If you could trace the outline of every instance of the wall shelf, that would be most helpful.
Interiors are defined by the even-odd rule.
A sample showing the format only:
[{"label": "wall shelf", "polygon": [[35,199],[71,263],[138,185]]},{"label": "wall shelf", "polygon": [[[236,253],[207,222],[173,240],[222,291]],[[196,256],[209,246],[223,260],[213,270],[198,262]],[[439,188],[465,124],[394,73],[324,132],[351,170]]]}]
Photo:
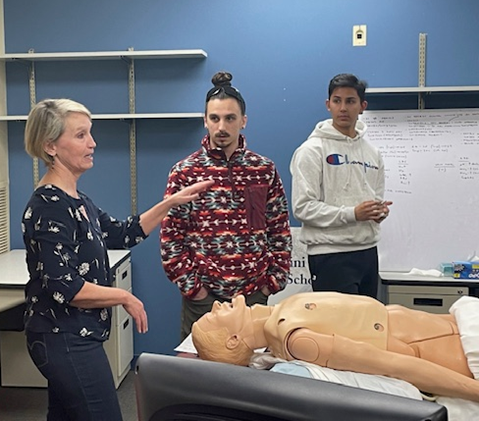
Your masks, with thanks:
[{"label": "wall shelf", "polygon": [[[128,113],[118,114],[92,114],[92,120],[126,120],[149,119],[201,119],[204,117],[204,113],[193,112],[191,113],[140,113],[132,114]],[[26,121],[28,116],[26,115],[13,115],[9,116],[0,116],[0,121]]]},{"label": "wall shelf", "polygon": [[87,52],[66,52],[44,53],[37,53],[33,52],[25,53],[12,53],[0,55],[0,61],[13,61],[17,60],[34,61],[56,61],[79,60],[110,60],[127,58],[134,59],[165,59],[194,58],[207,58],[207,53],[201,49],[190,49],[188,50],[152,50],[136,51],[132,50],[122,51],[109,51]]},{"label": "wall shelf", "polygon": [[[63,52],[41,53],[32,52],[24,53],[18,53],[0,54],[0,62],[28,61],[32,64],[38,61],[58,61],[99,60],[111,60],[130,59],[133,66],[133,59],[146,59],[150,60],[155,59],[203,59],[207,57],[207,53],[201,49],[186,49],[184,50],[149,50],[137,51],[133,50],[117,51],[75,52]],[[92,119],[103,120],[126,120],[149,119],[190,119],[203,118],[204,114],[196,112],[190,113],[142,113],[142,114],[130,112],[131,113],[118,113],[100,114],[92,115]],[[27,115],[0,115],[0,121],[26,121]],[[134,87],[134,67],[132,67],[129,83],[130,85],[130,105],[135,102]],[[30,79],[34,81],[34,71],[32,68]],[[33,81],[33,89],[36,87]],[[31,96],[35,93],[31,91]]]},{"label": "wall shelf", "polygon": [[[35,52],[33,49],[26,53],[18,53],[0,54],[0,62],[5,62],[26,64],[29,68],[29,76],[28,81],[30,101],[31,106],[36,103],[36,87],[35,62],[74,61],[120,60],[128,64],[128,113],[118,113],[96,114],[91,115],[93,120],[120,120],[129,121],[130,167],[131,213],[136,215],[137,209],[136,149],[136,120],[141,119],[202,119],[204,115],[202,112],[141,113],[136,113],[135,74],[135,60],[140,59],[154,60],[161,59],[206,59],[207,53],[201,49],[169,50],[151,50],[135,51],[132,47],[127,50],[123,51],[58,52],[42,53]],[[18,122],[27,120],[28,115],[0,115],[0,122]],[[37,186],[39,178],[38,159],[33,158],[33,184]]]},{"label": "wall shelf", "polygon": [[437,93],[460,92],[479,92],[479,86],[424,86],[422,87],[389,87],[367,88],[366,93],[369,94],[405,94],[412,93],[410,94],[426,93]]}]

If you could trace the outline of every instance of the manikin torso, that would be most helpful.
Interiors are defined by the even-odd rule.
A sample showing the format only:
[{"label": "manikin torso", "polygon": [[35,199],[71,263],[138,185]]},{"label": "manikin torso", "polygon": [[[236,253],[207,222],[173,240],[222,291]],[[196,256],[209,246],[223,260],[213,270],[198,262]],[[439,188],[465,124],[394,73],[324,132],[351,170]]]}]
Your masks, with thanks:
[{"label": "manikin torso", "polygon": [[374,299],[364,296],[322,292],[317,294],[313,293],[302,293],[286,298],[274,307],[264,327],[265,336],[274,356],[290,360],[294,359],[288,351],[288,339],[292,332],[305,329],[324,334],[345,337],[356,341],[369,343],[381,349],[422,358],[472,378],[462,346],[456,323],[452,315],[443,315],[431,314],[394,305],[386,306]]}]

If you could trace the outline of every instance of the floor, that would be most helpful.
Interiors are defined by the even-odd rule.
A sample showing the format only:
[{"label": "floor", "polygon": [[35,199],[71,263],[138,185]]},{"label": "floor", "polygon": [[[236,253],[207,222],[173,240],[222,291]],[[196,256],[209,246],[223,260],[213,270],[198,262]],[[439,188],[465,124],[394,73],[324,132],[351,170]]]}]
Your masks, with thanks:
[{"label": "floor", "polygon": [[[0,387],[0,421],[46,421],[47,399],[47,394],[46,389],[39,388]],[[134,372],[130,371],[120,386],[117,392],[118,394],[123,416],[123,421],[137,421],[137,416],[135,395],[134,388]]]}]

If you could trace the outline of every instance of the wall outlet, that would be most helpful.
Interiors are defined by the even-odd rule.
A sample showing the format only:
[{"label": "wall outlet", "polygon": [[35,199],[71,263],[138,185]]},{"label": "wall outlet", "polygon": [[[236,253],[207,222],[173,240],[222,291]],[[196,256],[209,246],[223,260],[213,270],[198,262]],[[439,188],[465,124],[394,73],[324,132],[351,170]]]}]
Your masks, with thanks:
[{"label": "wall outlet", "polygon": [[366,46],[367,42],[367,26],[365,25],[354,25],[353,28],[353,46]]}]

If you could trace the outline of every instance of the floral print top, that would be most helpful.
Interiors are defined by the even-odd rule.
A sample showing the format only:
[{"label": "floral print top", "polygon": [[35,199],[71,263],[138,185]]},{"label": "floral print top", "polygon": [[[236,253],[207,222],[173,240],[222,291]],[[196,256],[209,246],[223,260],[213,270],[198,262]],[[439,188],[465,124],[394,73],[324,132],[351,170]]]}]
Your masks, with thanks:
[{"label": "floral print top", "polygon": [[26,207],[22,221],[23,237],[26,249],[26,260],[30,277],[25,289],[26,299],[25,326],[26,330],[44,333],[52,333],[67,332],[102,341],[108,339],[111,322],[111,308],[82,309],[69,304],[86,281],[107,287],[111,285],[111,277],[107,249],[127,249],[137,244],[147,237],[139,224],[139,216],[131,216],[125,221],[119,221],[111,217],[93,204],[87,196],[78,191],[79,199],[74,198],[53,185],[44,185],[35,190]]}]

